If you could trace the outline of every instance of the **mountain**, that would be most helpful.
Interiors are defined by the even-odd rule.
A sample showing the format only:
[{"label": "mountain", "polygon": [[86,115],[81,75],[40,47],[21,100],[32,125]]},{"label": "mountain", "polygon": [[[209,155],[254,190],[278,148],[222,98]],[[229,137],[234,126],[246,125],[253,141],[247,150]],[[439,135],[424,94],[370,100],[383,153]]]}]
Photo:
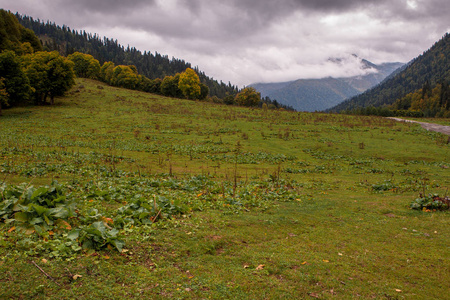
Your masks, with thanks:
[{"label": "mountain", "polygon": [[336,112],[372,106],[379,107],[389,105],[401,98],[422,88],[426,84],[431,86],[435,86],[440,83],[444,83],[448,84],[450,81],[450,35],[447,33],[428,50],[413,60],[404,67],[387,78],[380,84],[369,90],[337,105],[329,110]]},{"label": "mountain", "polygon": [[[404,65],[401,63],[385,63],[377,65],[363,59],[360,62],[360,68],[366,71],[367,75],[362,75],[343,78],[334,78],[330,77],[318,79],[301,79],[287,82],[271,83],[256,83],[251,85],[264,97],[268,96],[272,99],[276,99],[279,102],[293,107],[299,111],[318,111],[330,108],[349,98],[361,93],[378,84],[399,67]],[[333,58],[328,61],[338,64],[342,63],[342,59],[338,58]]]},{"label": "mountain", "polygon": [[229,83],[219,82],[182,59],[174,58],[170,58],[157,52],[153,53],[146,51],[142,52],[133,47],[120,45],[117,40],[105,37],[102,38],[96,34],[88,33],[84,31],[76,31],[64,25],[62,27],[49,21],[45,23],[38,19],[16,13],[15,15],[21,25],[33,31],[41,40],[45,50],[50,51],[57,50],[61,55],[66,56],[75,52],[90,54],[102,64],[111,60],[116,65],[134,65],[139,73],[151,79],[162,78],[166,76],[171,76],[184,71],[188,68],[193,68],[197,73],[202,83],[208,86],[210,95],[220,98],[224,98],[228,95],[234,95],[238,93],[238,87]]}]

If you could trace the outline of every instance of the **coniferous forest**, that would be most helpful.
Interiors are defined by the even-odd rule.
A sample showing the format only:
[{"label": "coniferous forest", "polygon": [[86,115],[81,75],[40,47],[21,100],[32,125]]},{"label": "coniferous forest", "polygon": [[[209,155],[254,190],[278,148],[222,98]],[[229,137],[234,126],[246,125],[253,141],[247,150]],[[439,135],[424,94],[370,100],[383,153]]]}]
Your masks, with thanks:
[{"label": "coniferous forest", "polygon": [[329,111],[360,114],[379,115],[392,115],[405,116],[450,117],[449,106],[449,97],[448,88],[450,81],[450,34],[447,33],[429,49],[409,63],[404,69],[391,75],[383,82],[377,86],[334,107]]},{"label": "coniferous forest", "polygon": [[116,41],[105,37],[101,39],[98,35],[72,30],[65,26],[61,27],[49,22],[44,23],[29,17],[0,10],[2,17],[0,25],[1,36],[0,45],[0,107],[11,107],[24,103],[45,104],[53,104],[55,96],[61,96],[73,86],[75,77],[99,80],[113,86],[153,93],[171,97],[208,101],[230,105],[257,106],[273,109],[294,109],[269,98],[261,99],[261,95],[250,87],[239,90],[237,86],[220,82],[208,77],[196,67],[192,69],[190,64],[181,59],[171,58],[157,53],[141,52],[135,48],[125,48]]},{"label": "coniferous forest", "polygon": [[75,52],[79,52],[89,54],[96,58],[102,64],[110,61],[117,65],[134,65],[139,73],[150,79],[163,78],[166,76],[173,76],[177,73],[181,73],[188,68],[193,68],[199,76],[201,82],[208,86],[210,95],[215,96],[222,99],[228,95],[236,95],[238,91],[238,87],[229,83],[219,82],[209,77],[197,67],[193,67],[190,63],[180,59],[161,54],[157,52],[153,53],[145,51],[143,53],[135,48],[129,46],[125,47],[117,42],[117,40],[82,31],[76,31],[64,25],[62,27],[48,21],[44,23],[43,21],[27,16],[15,14],[20,24],[27,28],[32,30],[41,40],[45,50],[50,51],[58,51],[61,55],[66,56]]}]

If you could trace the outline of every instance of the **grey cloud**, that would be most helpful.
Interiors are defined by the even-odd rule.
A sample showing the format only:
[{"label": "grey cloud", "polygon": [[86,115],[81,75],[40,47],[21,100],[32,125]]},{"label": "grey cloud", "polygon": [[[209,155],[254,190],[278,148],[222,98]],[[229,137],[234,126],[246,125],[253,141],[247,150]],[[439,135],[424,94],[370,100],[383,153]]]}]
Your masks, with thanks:
[{"label": "grey cloud", "polygon": [[46,0],[49,5],[57,5],[60,9],[75,10],[75,12],[79,12],[101,14],[123,14],[129,11],[133,10],[137,10],[146,7],[153,6],[155,2],[154,0],[80,0],[74,1],[64,0],[50,1]]},{"label": "grey cloud", "polygon": [[310,77],[336,76],[352,73],[352,66],[337,68],[325,62],[327,58],[353,53],[377,63],[388,61],[408,61],[429,47],[449,29],[450,3],[446,0],[211,0],[150,0],[80,0],[76,1],[68,0],[0,0],[0,7],[69,26],[74,29],[84,29],[118,40],[121,44],[134,46],[143,51],[155,51],[184,59],[198,66],[210,76],[241,85],[257,81],[276,81]]}]

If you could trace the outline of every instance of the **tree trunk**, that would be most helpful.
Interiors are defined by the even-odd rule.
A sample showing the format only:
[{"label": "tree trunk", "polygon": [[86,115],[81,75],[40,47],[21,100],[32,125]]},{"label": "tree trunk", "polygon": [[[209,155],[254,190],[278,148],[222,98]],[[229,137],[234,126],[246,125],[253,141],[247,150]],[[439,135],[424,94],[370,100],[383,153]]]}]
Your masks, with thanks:
[{"label": "tree trunk", "polygon": [[2,116],[2,110],[1,99],[0,102],[0,116]]},{"label": "tree trunk", "polygon": [[54,95],[52,94],[50,94],[50,104],[53,105],[54,105]]}]

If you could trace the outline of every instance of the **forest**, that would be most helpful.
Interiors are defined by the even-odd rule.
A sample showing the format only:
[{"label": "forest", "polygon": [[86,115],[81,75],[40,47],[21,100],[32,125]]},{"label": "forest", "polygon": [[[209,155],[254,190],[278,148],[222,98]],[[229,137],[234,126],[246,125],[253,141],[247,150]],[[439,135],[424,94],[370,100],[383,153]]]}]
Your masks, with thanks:
[{"label": "forest", "polygon": [[361,115],[374,115],[387,117],[391,117],[395,116],[400,117],[414,117],[418,118],[422,117],[433,118],[450,118],[450,90],[448,82],[439,83],[432,87],[430,83],[427,81],[422,88],[416,91],[409,93],[405,96],[396,100],[393,104],[377,107],[372,106],[347,110],[343,111],[343,113]]},{"label": "forest", "polygon": [[150,79],[156,79],[174,75],[182,72],[188,68],[194,69],[198,75],[202,83],[208,86],[211,96],[216,96],[222,99],[228,95],[236,95],[238,91],[238,87],[228,83],[218,82],[187,62],[182,59],[174,58],[170,58],[157,52],[153,53],[145,51],[143,53],[134,47],[120,45],[117,40],[105,37],[102,38],[96,34],[88,33],[84,31],[76,31],[64,25],[62,27],[48,21],[45,23],[38,19],[36,20],[31,17],[15,14],[16,17],[21,25],[32,30],[35,34],[41,38],[44,49],[48,51],[58,51],[61,55],[66,56],[75,52],[79,52],[89,54],[99,60],[100,64],[111,61],[116,65],[134,65],[139,73]]},{"label": "forest", "polygon": [[[158,54],[154,55],[147,52],[143,55],[134,48],[126,50],[116,42],[105,38],[102,42],[96,35],[80,34],[65,27],[61,28],[49,23],[44,24],[27,17],[21,19],[29,21],[29,25],[35,30],[45,36],[49,33],[68,41],[58,44],[57,39],[53,38],[53,43],[43,42],[35,35],[31,29],[26,28],[18,22],[17,16],[0,9],[1,17],[0,29],[2,34],[0,45],[0,116],[2,107],[12,107],[26,103],[32,103],[37,105],[48,104],[53,104],[55,97],[64,95],[74,84],[75,77],[99,80],[113,86],[142,91],[177,98],[207,101],[231,105],[254,106],[266,107],[273,109],[282,108],[290,110],[294,110],[268,98],[261,100],[260,94],[250,87],[240,90],[234,86],[212,81],[202,73],[193,69],[182,60],[175,59],[169,60]],[[149,78],[141,73],[152,72],[152,68],[142,69],[143,64],[139,62],[139,58],[147,57],[149,62],[157,65],[156,74],[161,75],[176,71],[174,75],[166,75],[160,78],[154,74]],[[78,50],[95,53],[103,60],[99,60],[92,55],[75,51],[74,45]],[[134,64],[118,64],[113,61],[137,62],[141,70]],[[207,82],[213,89],[212,97]],[[63,52],[62,44],[67,48]],[[111,57],[112,61],[104,60]],[[33,25],[40,25],[34,29]]]},{"label": "forest", "polygon": [[[387,78],[377,86],[363,93],[343,102],[329,110],[331,112],[347,112],[352,111],[357,113],[363,111],[386,111],[391,110],[388,106],[392,105],[392,110],[404,110],[411,112],[415,111],[414,115],[433,116],[448,116],[448,94],[447,90],[450,80],[450,34],[447,33],[429,49],[409,63],[402,69]],[[415,105],[404,107],[399,103],[407,103],[409,100],[400,100],[408,95],[416,93],[420,94],[422,100],[420,105]],[[439,101],[430,101],[431,98],[436,99],[437,96]],[[433,89],[436,89],[434,93],[434,98],[431,95]],[[391,115],[396,113],[391,111]],[[398,104],[394,104],[397,100]]]}]

